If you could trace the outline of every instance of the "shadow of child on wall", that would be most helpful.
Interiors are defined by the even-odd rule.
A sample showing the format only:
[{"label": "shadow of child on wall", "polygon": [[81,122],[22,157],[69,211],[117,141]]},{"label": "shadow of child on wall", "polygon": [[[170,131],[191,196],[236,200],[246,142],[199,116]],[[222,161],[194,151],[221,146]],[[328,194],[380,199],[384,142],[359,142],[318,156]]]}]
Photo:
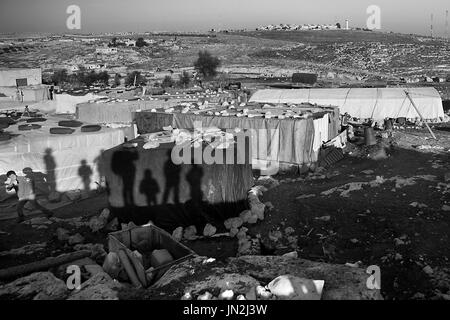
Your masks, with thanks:
[{"label": "shadow of child on wall", "polygon": [[139,191],[146,196],[148,206],[153,206],[157,205],[157,200],[156,196],[160,191],[159,185],[158,185],[157,181],[153,178],[152,171],[148,169],[146,169],[144,173],[144,178],[141,182]]},{"label": "shadow of child on wall", "polygon": [[78,174],[81,178],[83,183],[84,189],[84,191],[88,192],[90,191],[91,177],[93,173],[93,172],[90,166],[88,165],[86,160],[82,160],[81,163],[81,164],[78,170]]}]

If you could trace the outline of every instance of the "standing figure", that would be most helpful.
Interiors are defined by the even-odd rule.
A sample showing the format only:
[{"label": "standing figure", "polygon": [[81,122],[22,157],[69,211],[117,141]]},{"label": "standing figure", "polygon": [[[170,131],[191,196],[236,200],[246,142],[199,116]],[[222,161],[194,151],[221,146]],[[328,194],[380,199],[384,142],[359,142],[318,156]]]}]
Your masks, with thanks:
[{"label": "standing figure", "polygon": [[9,193],[14,189],[18,197],[17,211],[18,215],[18,222],[21,222],[25,220],[24,216],[23,209],[27,202],[31,202],[35,207],[44,213],[48,217],[53,216],[53,212],[47,209],[42,206],[37,202],[35,192],[34,181],[32,176],[28,174],[25,176],[17,176],[14,171],[8,171],[7,174],[6,189]]}]

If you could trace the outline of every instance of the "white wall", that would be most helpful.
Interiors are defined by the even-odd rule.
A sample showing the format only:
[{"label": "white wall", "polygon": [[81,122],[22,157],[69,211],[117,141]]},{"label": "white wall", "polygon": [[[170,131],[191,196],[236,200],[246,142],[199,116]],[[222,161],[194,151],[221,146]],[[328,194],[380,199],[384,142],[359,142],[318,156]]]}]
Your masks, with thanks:
[{"label": "white wall", "polygon": [[0,69],[0,86],[11,86],[16,87],[16,79],[26,78],[28,85],[37,85],[42,84],[42,76],[40,68],[28,69],[18,69],[13,68],[9,69]]}]

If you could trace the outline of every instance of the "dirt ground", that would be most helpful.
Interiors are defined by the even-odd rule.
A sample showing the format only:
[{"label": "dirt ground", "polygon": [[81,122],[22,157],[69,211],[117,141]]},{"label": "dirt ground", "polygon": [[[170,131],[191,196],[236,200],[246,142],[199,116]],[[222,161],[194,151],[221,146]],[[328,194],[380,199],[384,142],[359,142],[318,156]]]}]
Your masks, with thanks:
[{"label": "dirt ground", "polygon": [[[293,250],[283,241],[274,239],[273,232],[291,227],[297,240],[295,246],[300,258],[342,264],[359,262],[360,266],[378,265],[381,269],[381,289],[385,299],[448,299],[450,292],[450,250],[449,244],[450,224],[450,213],[445,206],[450,206],[450,181],[446,181],[445,175],[450,173],[450,124],[439,129],[434,128],[438,141],[432,140],[426,130],[396,131],[392,139],[384,141],[388,157],[381,160],[371,160],[364,155],[363,149],[351,145],[343,159],[320,172],[305,174],[287,174],[275,176],[280,185],[265,192],[262,201],[270,201],[274,208],[267,212],[264,221],[250,227],[248,233],[261,238],[262,245],[261,254],[282,254]],[[56,240],[55,232],[58,227],[67,228],[72,234],[78,232],[85,237],[84,243],[106,243],[106,232],[92,233],[88,226],[77,226],[74,221],[87,222],[90,216],[97,214],[107,206],[106,194],[101,194],[55,210],[57,219],[44,227],[37,229],[26,223],[17,224],[13,219],[0,221],[0,269],[72,251],[71,247]],[[219,238],[214,240],[183,242],[199,254],[221,259],[236,254],[237,240],[228,238]],[[1,254],[3,252],[31,244],[42,244],[42,248],[27,254]],[[360,187],[350,192],[343,186],[349,183]]]}]

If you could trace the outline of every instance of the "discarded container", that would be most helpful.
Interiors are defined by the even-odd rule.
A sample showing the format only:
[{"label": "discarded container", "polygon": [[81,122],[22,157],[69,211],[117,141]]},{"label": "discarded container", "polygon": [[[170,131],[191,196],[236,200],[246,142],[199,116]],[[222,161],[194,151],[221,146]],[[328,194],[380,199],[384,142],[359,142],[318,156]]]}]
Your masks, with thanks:
[{"label": "discarded container", "polygon": [[393,128],[393,126],[392,119],[385,119],[384,124],[385,131],[386,130],[392,130]]},{"label": "discarded container", "polygon": [[368,146],[374,145],[377,143],[373,128],[369,127],[367,127],[364,132],[365,134],[365,145]]},{"label": "discarded container", "polygon": [[[119,253],[119,250],[123,250],[126,248],[132,251],[136,250],[141,253],[145,261],[149,261],[154,250],[166,249],[173,258],[173,261],[168,262],[152,269],[152,273],[151,277],[147,273],[147,277],[152,279],[152,282],[148,281],[147,285],[151,285],[162,277],[167,270],[173,265],[178,264],[187,259],[195,255],[195,252],[174,239],[169,233],[153,225],[146,226],[139,226],[111,233],[108,236],[108,244],[109,252]],[[150,265],[144,267],[148,268]]]}]

